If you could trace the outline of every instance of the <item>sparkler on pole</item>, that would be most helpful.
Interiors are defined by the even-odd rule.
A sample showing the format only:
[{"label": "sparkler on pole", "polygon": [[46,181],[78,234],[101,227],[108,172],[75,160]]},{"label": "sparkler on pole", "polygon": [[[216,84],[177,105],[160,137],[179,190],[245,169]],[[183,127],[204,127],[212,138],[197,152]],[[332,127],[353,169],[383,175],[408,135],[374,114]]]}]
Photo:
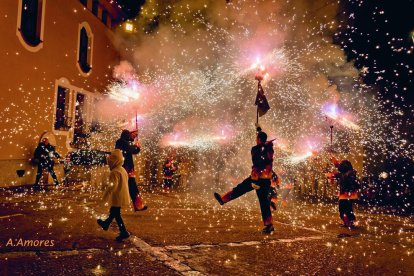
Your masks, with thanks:
[{"label": "sparkler on pole", "polygon": [[329,123],[330,133],[330,147],[329,151],[332,153],[334,152],[333,143],[333,135],[334,123],[338,116],[338,108],[336,104],[330,104],[325,111],[326,119]]},{"label": "sparkler on pole", "polygon": [[126,105],[135,106],[135,129],[138,130],[138,111],[135,105],[140,96],[140,91],[142,87],[136,80],[132,79],[126,81],[120,81],[112,83],[108,88],[107,95],[112,99],[118,102],[120,102]]},{"label": "sparkler on pole", "polygon": [[[257,104],[256,115],[256,124],[258,127],[259,123],[259,108]],[[258,94],[259,92],[260,80],[258,80]]]},{"label": "sparkler on pole", "polygon": [[322,107],[324,113],[328,122],[329,119],[330,125],[330,151],[333,152],[333,133],[334,123],[338,123],[344,127],[354,130],[359,130],[360,128],[358,125],[350,120],[351,115],[339,109],[339,107],[335,103],[333,104],[328,104]]},{"label": "sparkler on pole", "polygon": [[333,152],[333,130],[334,126],[332,123],[330,126],[330,150],[332,154]]},{"label": "sparkler on pole", "polygon": [[136,114],[135,119],[135,128],[137,131],[137,135],[138,133],[138,114],[137,109],[135,113],[136,113],[135,116]]}]

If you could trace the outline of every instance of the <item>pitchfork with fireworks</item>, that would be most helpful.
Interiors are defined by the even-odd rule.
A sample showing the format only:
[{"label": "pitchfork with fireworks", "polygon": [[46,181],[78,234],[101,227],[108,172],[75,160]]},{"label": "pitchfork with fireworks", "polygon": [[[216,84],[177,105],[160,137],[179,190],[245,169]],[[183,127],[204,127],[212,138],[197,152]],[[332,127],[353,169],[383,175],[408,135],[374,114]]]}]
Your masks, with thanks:
[{"label": "pitchfork with fireworks", "polygon": [[350,115],[343,111],[339,109],[338,105],[335,103],[331,103],[323,106],[322,109],[323,113],[326,117],[326,118],[329,123],[330,131],[330,152],[332,153],[334,152],[333,145],[333,132],[334,126],[336,123],[346,128],[354,130],[359,130],[360,128],[359,126],[350,119]]},{"label": "pitchfork with fireworks", "polygon": [[[139,99],[140,95],[140,91],[142,88],[140,84],[134,79],[130,79],[125,81],[119,82],[115,82],[109,87],[108,92],[108,96],[112,99],[116,101],[121,103],[128,104],[135,103]],[[138,130],[138,112],[136,107],[135,110],[135,129]]]},{"label": "pitchfork with fireworks", "polygon": [[264,65],[260,64],[260,60],[258,58],[256,62],[252,65],[251,69],[255,70],[255,78],[258,82],[258,87],[257,94],[255,102],[256,107],[257,105],[256,116],[256,124],[258,127],[259,123],[259,117],[262,117],[270,108],[269,104],[264,94],[264,91],[261,82],[269,76],[269,75],[266,71]]}]

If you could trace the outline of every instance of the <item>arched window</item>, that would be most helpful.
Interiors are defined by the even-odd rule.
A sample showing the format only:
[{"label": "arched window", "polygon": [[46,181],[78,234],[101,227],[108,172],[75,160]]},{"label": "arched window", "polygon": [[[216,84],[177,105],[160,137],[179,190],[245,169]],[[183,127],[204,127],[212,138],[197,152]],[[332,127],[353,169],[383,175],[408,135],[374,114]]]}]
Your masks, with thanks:
[{"label": "arched window", "polygon": [[18,29],[18,34],[19,38],[24,41],[24,43],[28,45],[29,50],[36,51],[42,47],[37,47],[42,43],[43,35],[43,27],[45,3],[46,0],[19,0]]},{"label": "arched window", "polygon": [[88,24],[84,23],[80,25],[79,37],[78,54],[78,62],[79,68],[83,74],[87,74],[91,71],[92,67],[92,56],[93,36]]},{"label": "arched window", "polygon": [[54,127],[55,130],[66,131],[68,131],[71,126],[71,118],[69,117],[70,95],[70,89],[62,85],[58,85],[57,89],[56,102],[55,116]]}]

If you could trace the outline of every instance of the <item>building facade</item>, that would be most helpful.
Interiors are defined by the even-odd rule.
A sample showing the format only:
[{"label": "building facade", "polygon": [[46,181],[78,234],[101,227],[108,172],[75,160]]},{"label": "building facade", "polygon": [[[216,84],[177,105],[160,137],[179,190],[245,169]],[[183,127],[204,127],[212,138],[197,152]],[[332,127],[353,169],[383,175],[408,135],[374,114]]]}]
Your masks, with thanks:
[{"label": "building facade", "polygon": [[[123,21],[122,11],[110,0],[2,0],[0,8],[0,155],[0,186],[4,186],[34,183],[35,167],[29,162],[41,137],[47,136],[52,144],[56,145],[57,151],[63,156],[84,136],[93,121],[94,103],[101,96],[112,76],[112,67],[119,63],[119,54],[113,44],[114,36],[113,30]],[[58,167],[56,173],[62,175],[62,169]]]}]

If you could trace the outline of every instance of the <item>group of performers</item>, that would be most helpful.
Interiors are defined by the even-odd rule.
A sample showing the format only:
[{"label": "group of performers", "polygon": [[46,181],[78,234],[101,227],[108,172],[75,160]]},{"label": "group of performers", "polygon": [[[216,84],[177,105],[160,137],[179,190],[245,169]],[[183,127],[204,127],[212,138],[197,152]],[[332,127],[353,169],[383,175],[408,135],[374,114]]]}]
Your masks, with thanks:
[{"label": "group of performers", "polygon": [[[251,148],[252,167],[251,174],[239,184],[229,191],[223,194],[214,193],[215,198],[221,206],[251,191],[255,190],[259,201],[264,227],[262,231],[265,234],[271,234],[274,230],[273,221],[271,209],[276,209],[277,194],[274,187],[280,184],[280,180],[273,170],[273,157],[274,153],[273,146],[273,142],[267,140],[267,134],[259,128],[257,130],[256,145]],[[340,161],[332,156],[332,161],[338,171],[333,173],[327,173],[326,175],[333,183],[337,182],[339,186],[339,211],[344,227],[353,228],[356,219],[353,210],[353,204],[358,196],[359,182],[351,163],[347,160]]]},{"label": "group of performers", "polygon": [[[121,217],[121,206],[129,204],[131,199],[135,211],[143,211],[148,208],[143,202],[135,179],[136,175],[132,156],[140,153],[140,145],[136,139],[138,132],[134,131],[123,130],[120,137],[115,144],[115,149],[106,160],[111,170],[108,186],[103,197],[111,206],[109,217],[105,220],[98,220],[98,224],[106,231],[114,218],[117,222],[120,230],[120,236],[116,239],[121,241],[129,236]],[[256,139],[256,145],[251,148],[252,167],[251,174],[239,184],[224,194],[214,193],[215,198],[221,206],[251,191],[255,190],[259,201],[264,227],[262,231],[265,235],[274,232],[273,219],[271,209],[276,210],[277,194],[276,188],[280,185],[280,179],[273,169],[273,141],[267,141],[267,134],[258,127]],[[330,179],[332,183],[338,183],[339,189],[339,211],[344,227],[354,228],[356,219],[353,210],[353,203],[358,197],[359,182],[351,163],[347,160],[340,161],[333,157],[331,160],[338,172],[326,173],[326,177]],[[52,159],[58,155],[45,137],[39,145],[35,153],[35,157],[38,161],[39,167],[36,177],[36,186],[44,169],[51,173],[56,185],[59,185],[53,170],[53,163]],[[177,168],[172,158],[167,158],[163,166],[163,192],[170,192],[173,184],[173,176]],[[286,200],[292,184],[288,183],[281,200]]]}]

